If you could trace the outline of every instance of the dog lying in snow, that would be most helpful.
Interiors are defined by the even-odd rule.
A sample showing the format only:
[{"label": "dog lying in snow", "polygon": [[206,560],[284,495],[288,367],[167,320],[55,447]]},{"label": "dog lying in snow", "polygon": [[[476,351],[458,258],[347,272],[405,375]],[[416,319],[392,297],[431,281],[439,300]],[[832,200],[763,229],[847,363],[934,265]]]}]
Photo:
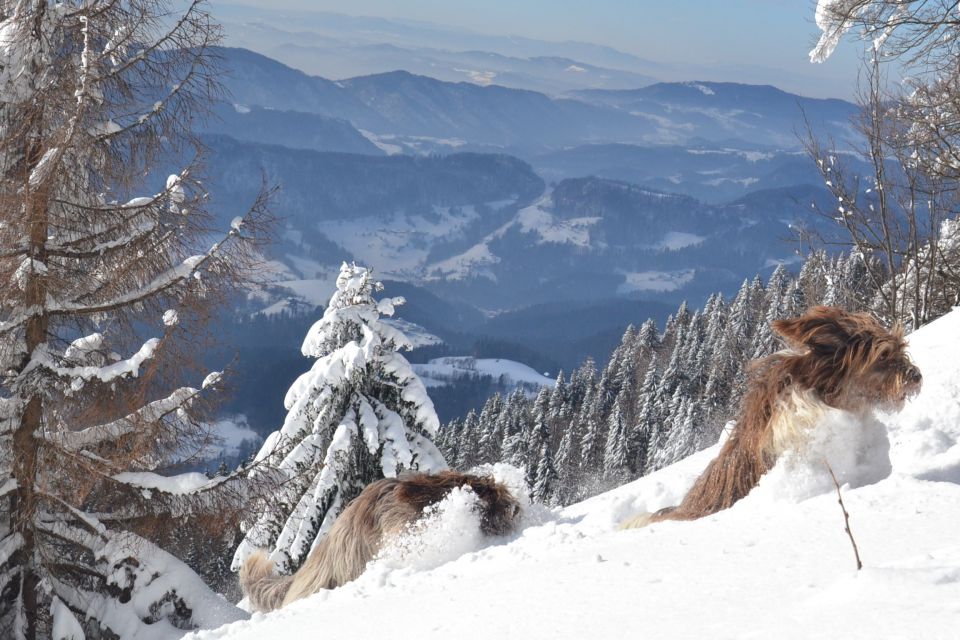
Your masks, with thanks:
[{"label": "dog lying in snow", "polygon": [[468,485],[478,498],[481,532],[490,536],[510,534],[516,527],[521,510],[519,504],[506,487],[490,478],[448,471],[434,475],[414,474],[376,481],[365,488],[360,495],[345,508],[329,531],[294,575],[275,576],[273,563],[262,550],[247,559],[240,571],[240,584],[253,609],[257,611],[269,611],[322,590],[335,588],[357,578],[388,540],[401,534],[422,517],[426,508],[443,500],[453,489]]},{"label": "dog lying in snow", "polygon": [[908,397],[919,392],[922,380],[921,371],[910,361],[901,329],[887,330],[868,314],[847,312],[839,308],[820,306],[809,309],[803,316],[773,322],[773,328],[787,343],[788,349],[754,362],[740,415],[727,441],[678,506],[665,508],[653,514],[640,514],[621,524],[622,529],[638,528],[661,520],[694,520],[728,508],[749,493],[783,453],[802,449],[808,442],[812,429],[830,408],[861,414],[873,409],[900,410]]}]

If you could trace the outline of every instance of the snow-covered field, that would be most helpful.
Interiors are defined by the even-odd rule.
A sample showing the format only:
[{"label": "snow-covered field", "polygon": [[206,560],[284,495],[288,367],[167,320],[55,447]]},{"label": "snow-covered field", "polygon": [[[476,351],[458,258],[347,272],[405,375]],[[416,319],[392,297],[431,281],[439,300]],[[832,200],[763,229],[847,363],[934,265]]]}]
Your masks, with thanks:
[{"label": "snow-covered field", "polygon": [[555,380],[538,372],[525,364],[506,359],[480,359],[469,356],[449,356],[430,360],[424,364],[413,364],[413,369],[428,388],[448,385],[461,378],[489,376],[507,386],[514,387],[521,385],[534,389],[544,386],[553,387]]},{"label": "snow-covered field", "polygon": [[623,272],[624,282],[617,287],[617,292],[621,294],[627,294],[639,292],[656,291],[660,292],[669,291],[675,291],[691,281],[695,275],[695,270],[691,269],[666,272],[661,271]]},{"label": "snow-covered field", "polygon": [[235,456],[245,442],[261,442],[261,436],[251,429],[244,414],[218,420],[212,427],[212,433],[214,440],[204,453],[208,459],[215,459],[219,457],[226,457]]},{"label": "snow-covered field", "polygon": [[960,309],[912,335],[910,348],[925,377],[924,390],[897,416],[883,416],[860,438],[842,418],[833,423],[835,443],[871,443],[860,459],[832,460],[847,481],[842,494],[865,568],[858,573],[836,495],[817,460],[785,460],[774,469],[755,492],[729,510],[695,522],[666,522],[623,533],[614,528],[626,515],[675,503],[716,451],[712,448],[635,482],[558,512],[529,509],[524,529],[510,540],[485,541],[470,533],[471,516],[463,495],[453,495],[422,534],[387,552],[355,583],[305,599],[277,612],[197,634],[195,639],[334,638],[338,640],[382,638],[645,638],[728,638],[955,639],[960,631],[960,343]]},{"label": "snow-covered field", "polygon": [[474,206],[454,207],[435,207],[427,214],[396,212],[391,217],[359,216],[346,220],[324,220],[317,223],[317,229],[330,239],[364,262],[382,277],[389,278],[409,279],[418,275],[426,262],[431,246],[443,240],[460,237],[466,227],[480,217]]}]

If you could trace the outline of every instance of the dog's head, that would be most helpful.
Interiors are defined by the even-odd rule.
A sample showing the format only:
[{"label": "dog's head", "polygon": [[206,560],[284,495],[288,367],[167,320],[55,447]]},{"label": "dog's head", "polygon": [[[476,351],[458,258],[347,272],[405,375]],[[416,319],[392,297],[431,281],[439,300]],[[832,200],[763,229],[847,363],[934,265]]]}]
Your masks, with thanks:
[{"label": "dog's head", "polygon": [[921,372],[910,360],[900,327],[888,331],[873,316],[863,313],[851,313],[839,308],[820,306],[810,309],[801,317],[775,321],[773,327],[799,356],[797,372],[802,381],[816,389],[828,405],[847,410],[859,410],[875,407],[891,410],[901,408],[907,398],[919,392],[922,380]]}]

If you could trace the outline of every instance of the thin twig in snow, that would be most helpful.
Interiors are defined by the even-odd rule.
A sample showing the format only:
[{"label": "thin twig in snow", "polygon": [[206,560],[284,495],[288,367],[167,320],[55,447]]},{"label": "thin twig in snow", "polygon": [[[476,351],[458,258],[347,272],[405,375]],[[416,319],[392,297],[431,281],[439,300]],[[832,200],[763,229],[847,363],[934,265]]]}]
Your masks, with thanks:
[{"label": "thin twig in snow", "polygon": [[842,498],[840,485],[830,464],[824,459],[824,463],[830,474],[837,491],[838,501],[843,513],[845,524],[845,530],[850,540],[852,545],[858,571],[862,569],[862,564],[859,553],[857,544],[850,528],[849,519],[849,514],[846,509]]}]

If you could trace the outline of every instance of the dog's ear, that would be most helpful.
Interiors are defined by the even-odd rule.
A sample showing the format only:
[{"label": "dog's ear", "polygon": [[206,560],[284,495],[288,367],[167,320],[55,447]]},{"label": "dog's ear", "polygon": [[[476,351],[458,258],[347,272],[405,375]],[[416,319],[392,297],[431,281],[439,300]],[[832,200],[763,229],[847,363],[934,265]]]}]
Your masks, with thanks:
[{"label": "dog's ear", "polygon": [[772,327],[791,347],[800,348],[806,347],[814,351],[834,351],[844,346],[848,342],[850,335],[846,329],[843,320],[851,314],[837,307],[817,306],[808,310],[804,315],[794,318],[774,321]]}]

